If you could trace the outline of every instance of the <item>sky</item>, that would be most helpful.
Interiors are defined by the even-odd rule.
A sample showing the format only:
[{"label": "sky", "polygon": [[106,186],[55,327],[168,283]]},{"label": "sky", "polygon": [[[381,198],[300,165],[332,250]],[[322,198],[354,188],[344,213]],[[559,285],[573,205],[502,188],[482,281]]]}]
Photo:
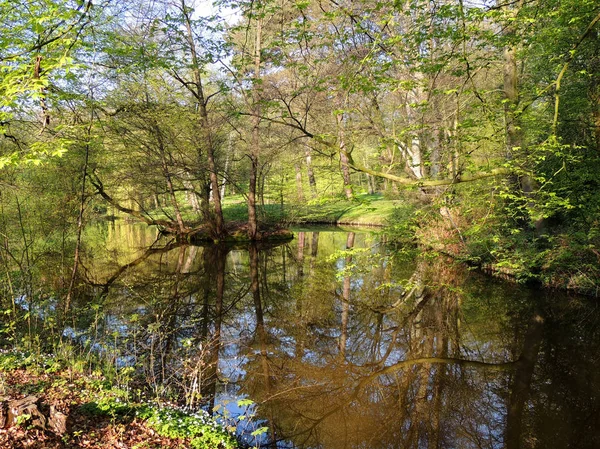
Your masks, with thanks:
[{"label": "sky", "polygon": [[[213,0],[197,0],[193,2],[195,10],[195,17],[208,17],[213,15],[219,12],[219,9],[213,5]],[[231,23],[236,20],[239,14],[233,10],[229,8],[223,8],[221,15],[227,23]]]}]

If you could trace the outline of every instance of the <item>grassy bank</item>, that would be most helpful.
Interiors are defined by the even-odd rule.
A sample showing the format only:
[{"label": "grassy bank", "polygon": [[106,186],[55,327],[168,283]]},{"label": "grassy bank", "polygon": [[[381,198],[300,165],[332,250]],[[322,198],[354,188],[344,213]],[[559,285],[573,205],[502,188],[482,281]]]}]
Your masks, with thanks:
[{"label": "grassy bank", "polygon": [[520,283],[555,289],[565,290],[596,297],[600,296],[600,254],[597,249],[600,245],[598,222],[592,225],[586,232],[581,232],[574,226],[557,226],[549,221],[543,229],[530,224],[519,226],[509,222],[502,214],[487,210],[483,211],[458,205],[452,207],[429,205],[419,209],[413,228],[416,241],[424,247],[453,257],[470,265],[481,268],[484,272]]},{"label": "grassy bank", "polygon": [[[556,224],[556,219],[547,221],[545,229],[539,230],[531,223],[525,225],[508,217],[506,211],[494,202],[482,206],[477,203],[477,195],[467,196],[472,200],[450,203],[443,201],[428,204],[418,203],[414,198],[390,199],[380,194],[358,194],[352,202],[342,197],[322,197],[305,203],[291,204],[267,203],[259,207],[259,216],[262,223],[289,226],[320,224],[382,228],[391,241],[414,244],[449,255],[470,265],[479,267],[488,273],[521,283],[530,283],[549,288],[564,289],[594,296],[600,296],[600,252],[600,226],[596,220],[584,226],[575,226],[567,222]],[[224,201],[224,220],[235,223],[244,223],[247,219],[247,206],[243,196],[227,196]],[[189,209],[184,211],[189,220],[199,218]]]},{"label": "grassy bank", "polygon": [[[363,194],[358,196],[352,201],[337,197],[326,197],[306,203],[292,204],[266,204],[260,207],[261,220],[271,223],[275,222],[293,224],[333,224],[382,227],[388,225],[395,211],[406,206],[404,201],[387,199],[382,195],[371,195]],[[224,219],[234,221],[247,221],[247,206],[242,197],[229,197],[224,200]]]}]

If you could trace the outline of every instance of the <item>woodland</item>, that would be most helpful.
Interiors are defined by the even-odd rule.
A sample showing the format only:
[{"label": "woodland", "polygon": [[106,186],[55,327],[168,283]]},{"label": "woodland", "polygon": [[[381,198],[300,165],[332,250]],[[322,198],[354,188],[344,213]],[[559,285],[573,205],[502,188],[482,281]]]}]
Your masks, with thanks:
[{"label": "woodland", "polygon": [[[403,439],[412,447],[491,447],[506,441],[506,447],[566,447],[582,434],[594,448],[599,437],[592,421],[600,397],[597,376],[597,309],[575,293],[600,296],[600,7],[597,0],[171,0],[0,0],[0,447],[150,447],[250,447],[289,441],[300,447],[334,447],[351,434],[356,447],[391,446]],[[223,428],[222,391],[236,389],[237,423]],[[371,226],[370,230],[316,227],[323,224]],[[473,267],[511,280],[508,284],[480,275]]]},{"label": "woodland", "polygon": [[[595,0],[509,1],[320,1],[224,0],[211,5],[182,0],[113,2],[69,0],[7,1],[1,6],[0,153],[2,263],[27,271],[33,253],[58,240],[74,254],[76,272],[82,226],[98,217],[120,215],[155,226],[182,239],[266,238],[273,222],[288,223],[301,219],[303,207],[339,202],[363,204],[381,196],[401,205],[387,221],[390,231],[478,265],[492,264],[518,278],[593,293],[597,291],[600,235],[598,181],[600,146],[600,8]],[[227,205],[237,205],[236,213],[227,215]]]}]

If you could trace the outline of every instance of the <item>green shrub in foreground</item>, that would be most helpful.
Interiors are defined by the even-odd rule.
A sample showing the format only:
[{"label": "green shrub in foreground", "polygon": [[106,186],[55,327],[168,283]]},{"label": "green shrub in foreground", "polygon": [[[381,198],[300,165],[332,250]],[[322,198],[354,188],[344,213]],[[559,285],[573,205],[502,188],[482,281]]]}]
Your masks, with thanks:
[{"label": "green shrub in foreground", "polygon": [[235,438],[230,434],[221,426],[207,413],[201,410],[192,414],[174,408],[166,407],[159,408],[147,405],[143,405],[137,411],[137,416],[146,420],[146,423],[161,435],[170,438],[183,438],[190,439],[190,444],[193,449],[232,449],[238,447]]}]

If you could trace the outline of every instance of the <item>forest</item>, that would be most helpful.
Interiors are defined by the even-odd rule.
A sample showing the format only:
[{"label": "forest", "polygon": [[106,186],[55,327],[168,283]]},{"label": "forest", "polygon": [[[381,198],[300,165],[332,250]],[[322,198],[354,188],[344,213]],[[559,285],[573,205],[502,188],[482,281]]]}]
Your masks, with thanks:
[{"label": "forest", "polygon": [[34,252],[39,240],[61,240],[64,246],[79,247],[82,225],[102,215],[121,214],[184,238],[221,240],[232,235],[262,239],[266,223],[308,220],[306,207],[335,203],[366,204],[380,197],[396,200],[397,212],[382,222],[398,233],[478,265],[491,264],[521,279],[593,293],[597,291],[599,220],[598,174],[600,145],[599,8],[595,1],[517,2],[414,1],[398,2],[352,1],[230,1],[198,5],[184,1],[138,2],[35,1],[22,8],[10,0],[2,5],[1,156],[3,259],[11,265],[24,245]]},{"label": "forest", "polygon": [[[142,394],[213,412],[223,381],[229,325],[241,336],[233,351],[259,374],[240,389],[239,408],[259,411],[246,447],[293,441],[290,447],[337,447],[332,429],[322,443],[318,429],[347,405],[340,405],[312,421],[306,408],[306,442],[299,443],[286,407],[269,398],[299,388],[289,379],[306,374],[334,401],[372,400],[362,387],[410,373],[405,379],[404,404],[415,404],[410,420],[437,412],[435,424],[407,424],[406,447],[455,447],[440,432],[444,386],[454,379],[467,396],[470,386],[454,369],[484,379],[477,369],[493,370],[492,383],[513,388],[497,394],[506,408],[506,423],[472,422],[470,433],[484,428],[516,449],[537,432],[534,421],[522,420],[531,393],[530,410],[543,410],[543,382],[535,363],[550,362],[552,339],[542,340],[542,321],[552,319],[593,342],[594,330],[577,328],[557,298],[540,306],[525,292],[501,304],[504,287],[492,286],[487,300],[478,283],[461,270],[479,270],[510,281],[511,288],[599,297],[600,291],[600,4],[593,0],[97,0],[0,0],[0,315],[0,369],[55,367],[43,354],[50,353],[68,367],[68,381],[106,395],[91,412],[122,417],[120,393],[139,402]],[[191,447],[233,447],[234,438],[215,421],[209,425],[188,422],[216,440],[203,444],[161,422],[182,417],[144,406],[137,410],[163,438],[186,438]],[[474,341],[486,340],[485,319],[499,315],[493,348],[514,337],[511,348],[474,360]],[[287,366],[288,355],[326,353],[311,369]],[[110,447],[84,443],[76,430],[69,444],[55,440],[44,447]],[[4,427],[3,396],[13,385],[0,375],[0,428]],[[463,316],[477,323],[465,338],[461,333]],[[88,376],[101,371],[117,393]],[[320,376],[330,375],[341,384],[327,391]],[[372,347],[364,349],[358,335],[372,337]],[[487,384],[477,402],[484,409],[487,403]],[[89,377],[72,380],[75,365]],[[164,439],[149,447],[178,447]],[[363,226],[355,228],[312,228],[321,225]],[[411,338],[432,347],[415,350]],[[0,446],[17,443],[0,434]],[[131,432],[153,439],[151,430]],[[355,372],[342,369],[350,359]],[[506,380],[498,373],[515,369]],[[520,329],[512,335],[502,324]]]}]

